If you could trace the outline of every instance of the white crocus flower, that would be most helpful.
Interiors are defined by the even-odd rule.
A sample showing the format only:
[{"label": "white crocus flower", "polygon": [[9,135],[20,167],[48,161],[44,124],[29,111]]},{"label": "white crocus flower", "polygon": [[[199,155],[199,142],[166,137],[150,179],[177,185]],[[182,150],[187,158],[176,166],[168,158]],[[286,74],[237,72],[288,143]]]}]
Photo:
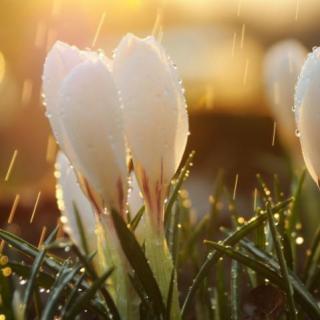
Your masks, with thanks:
[{"label": "white crocus flower", "polygon": [[285,40],[276,44],[269,49],[266,55],[264,63],[264,73],[267,97],[271,108],[279,129],[280,137],[284,146],[286,146],[295,156],[298,143],[295,134],[295,122],[292,110],[294,103],[294,90],[298,77],[307,54],[307,51],[302,44],[295,40]]},{"label": "white crocus flower", "polygon": [[124,110],[124,117],[125,131],[128,143],[132,156],[136,175],[148,209],[151,214],[152,223],[158,230],[162,228],[164,202],[170,181],[178,168],[185,150],[188,134],[188,118],[183,90],[181,86],[181,82],[173,64],[159,43],[152,37],[141,39],[129,33],[124,37],[115,51],[114,62],[114,75],[116,83],[120,91]]},{"label": "white crocus flower", "polygon": [[[83,252],[88,254],[96,251],[97,247],[95,232],[96,224],[95,215],[92,206],[84,194],[79,185],[74,171],[67,157],[62,152],[58,152],[57,158],[55,168],[56,168],[55,175],[57,179],[56,191],[57,203],[62,215],[61,220],[63,224],[65,232],[69,235],[72,240]],[[84,239],[81,236],[83,233]],[[76,209],[78,213],[78,217],[77,216]]]},{"label": "white crocus flower", "polygon": [[82,51],[64,44],[58,43],[51,50],[46,61],[44,72],[44,92],[51,125],[61,147],[72,163],[77,171],[81,173],[89,183],[90,187],[103,198],[107,209],[115,209],[122,214],[124,214],[127,194],[127,175],[126,150],[122,124],[122,113],[119,100],[118,92],[114,83],[111,63],[103,56],[90,52]]},{"label": "white crocus flower", "polygon": [[65,140],[62,136],[61,124],[59,120],[61,112],[58,108],[57,101],[60,88],[63,81],[73,68],[85,61],[91,59],[96,59],[98,56],[96,52],[80,50],[74,46],[69,45],[60,41],[57,41],[50,50],[45,61],[43,73],[43,90],[46,109],[46,113],[53,131],[55,137],[62,149]]},{"label": "white crocus flower", "polygon": [[320,109],[319,105],[320,97],[320,48],[315,48],[308,56],[304,64],[296,86],[295,97],[295,109],[297,129],[299,133],[303,156],[308,170],[311,176],[319,187],[320,167],[320,138],[319,134],[320,120]]},{"label": "white crocus flower", "polygon": [[[173,265],[170,254],[166,244],[163,227],[163,216],[164,202],[171,179],[178,169],[186,146],[188,135],[188,117],[183,89],[175,67],[159,43],[152,37],[141,39],[131,34],[124,37],[115,51],[114,60],[114,73],[115,81],[120,91],[124,110],[124,122],[125,132],[132,157],[135,173],[146,204],[147,215],[144,223],[145,251],[161,290],[163,297],[167,297]],[[179,319],[178,291],[175,284],[173,295],[173,303],[171,313],[172,319]]]}]

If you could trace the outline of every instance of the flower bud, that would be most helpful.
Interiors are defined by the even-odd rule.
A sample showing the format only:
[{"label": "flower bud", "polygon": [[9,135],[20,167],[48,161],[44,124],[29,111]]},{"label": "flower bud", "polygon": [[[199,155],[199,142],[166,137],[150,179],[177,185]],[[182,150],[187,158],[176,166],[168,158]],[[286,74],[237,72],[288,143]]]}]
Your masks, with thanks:
[{"label": "flower bud", "polygon": [[108,209],[114,209],[124,214],[127,195],[127,176],[126,149],[123,128],[122,113],[119,100],[118,92],[114,83],[110,62],[105,57],[92,52],[85,52],[61,43],[56,43],[46,59],[44,74],[44,89],[50,122],[56,137],[62,149],[76,169],[88,182],[94,193],[98,194],[104,201],[105,205]]},{"label": "flower bud", "polygon": [[320,138],[319,134],[320,120],[320,109],[319,105],[320,97],[319,82],[320,84],[320,48],[315,48],[308,56],[303,66],[296,86],[295,97],[295,110],[297,130],[301,145],[304,159],[307,168],[312,178],[319,186],[320,166]]},{"label": "flower bud", "polygon": [[141,39],[129,33],[124,37],[115,51],[114,62],[114,76],[121,95],[124,111],[124,123],[127,140],[131,152],[135,170],[140,187],[149,210],[152,214],[152,222],[158,227],[162,225],[163,204],[169,183],[179,166],[185,149],[188,135],[188,118],[183,90],[175,67],[159,43],[152,37]]},{"label": "flower bud", "polygon": [[[57,203],[62,215],[61,220],[63,222],[64,230],[81,251],[87,254],[96,251],[96,242],[95,229],[96,225],[95,220],[95,215],[92,206],[82,191],[77,181],[77,179],[73,169],[67,157],[61,152],[59,152],[57,158],[55,168],[56,168],[55,175],[57,179],[56,192]],[[77,218],[77,212],[80,219]],[[84,239],[80,236],[83,235]]]},{"label": "flower bud", "polygon": [[57,105],[58,95],[62,82],[74,67],[83,62],[90,59],[96,59],[97,55],[95,52],[83,51],[73,46],[71,46],[60,41],[57,41],[50,50],[45,61],[43,73],[43,93],[46,110],[46,114],[48,118],[53,131],[54,136],[62,149],[64,140],[62,136],[62,132],[59,119],[60,115],[60,111]]},{"label": "flower bud", "polygon": [[276,44],[270,48],[266,55],[264,63],[264,73],[267,97],[273,114],[278,125],[280,135],[283,145],[291,151],[296,153],[298,144],[295,134],[295,125],[294,114],[292,110],[294,102],[294,90],[296,82],[307,53],[306,49],[297,40],[285,40]]},{"label": "flower bud", "polygon": [[127,194],[127,175],[126,150],[122,124],[122,113],[120,107],[118,94],[111,73],[106,64],[101,59],[94,61],[87,61],[74,68],[64,81],[61,88],[58,103],[61,113],[61,122],[68,140],[72,146],[70,157],[74,165],[86,178],[95,191],[102,196],[108,208],[115,209],[119,212],[123,213],[125,206]]}]

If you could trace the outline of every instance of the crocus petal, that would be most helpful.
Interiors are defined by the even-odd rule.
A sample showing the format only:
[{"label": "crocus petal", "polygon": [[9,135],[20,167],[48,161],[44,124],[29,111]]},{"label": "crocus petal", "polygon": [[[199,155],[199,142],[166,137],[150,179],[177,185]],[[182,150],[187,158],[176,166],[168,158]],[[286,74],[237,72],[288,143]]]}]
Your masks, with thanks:
[{"label": "crocus petal", "polygon": [[142,39],[130,34],[123,38],[115,52],[114,61],[114,77],[121,94],[124,111],[124,121],[126,135],[140,186],[146,200],[150,204],[157,193],[163,198],[164,189],[169,184],[181,161],[186,145],[188,133],[188,118],[183,90],[178,76],[174,66],[160,45],[153,37]]},{"label": "crocus petal", "polygon": [[70,146],[66,152],[73,165],[82,174],[97,193],[101,195],[109,209],[115,209],[123,213],[126,201],[127,191],[127,178],[126,149],[123,131],[122,116],[117,89],[114,84],[113,77],[106,64],[102,59],[85,61],[74,68],[64,80],[59,93],[58,107],[61,111],[60,120],[68,142]]},{"label": "crocus petal", "polygon": [[61,111],[59,110],[57,105],[58,95],[62,82],[74,67],[87,60],[93,59],[97,59],[98,55],[94,52],[82,51],[75,47],[59,41],[57,41],[48,53],[44,66],[43,77],[43,92],[46,109],[46,113],[53,131],[54,136],[62,148],[64,144],[59,120]]},{"label": "crocus petal", "polygon": [[315,182],[319,185],[320,169],[320,138],[319,134],[320,120],[320,110],[319,106],[320,96],[320,89],[319,85],[320,81],[320,48],[316,48],[313,52],[309,54],[305,62],[298,80],[295,93],[295,109],[297,126],[299,133],[303,156],[308,170]]},{"label": "crocus petal", "polygon": [[294,99],[294,103],[295,117],[298,125],[299,121],[300,109],[304,99],[309,87],[311,81],[314,81],[314,79],[317,75],[319,68],[320,68],[319,63],[320,48],[316,48],[310,53],[308,55],[304,63],[297,81]]},{"label": "crocus petal", "polygon": [[[68,233],[73,242],[85,253],[85,245],[87,245],[87,249],[90,253],[96,251],[95,222],[95,215],[90,203],[82,191],[77,181],[77,179],[73,169],[67,157],[60,151],[57,156],[56,165],[56,170],[55,174],[57,179],[56,194],[58,205],[62,215],[61,221],[63,222],[65,232]],[[77,209],[83,228],[86,244],[84,244],[80,235],[79,225],[77,219],[75,208]]]},{"label": "crocus petal", "polygon": [[270,48],[266,55],[264,63],[264,72],[266,88],[266,93],[275,118],[279,125],[280,132],[284,145],[289,145],[292,149],[296,150],[297,140],[294,134],[296,126],[292,109],[294,102],[294,90],[298,77],[307,54],[306,49],[297,40],[285,40],[276,44]]}]

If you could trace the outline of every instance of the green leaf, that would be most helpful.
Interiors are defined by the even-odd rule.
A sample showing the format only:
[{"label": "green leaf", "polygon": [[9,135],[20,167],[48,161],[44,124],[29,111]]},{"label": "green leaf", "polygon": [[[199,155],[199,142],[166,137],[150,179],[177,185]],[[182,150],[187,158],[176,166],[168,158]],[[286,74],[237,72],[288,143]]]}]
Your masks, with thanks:
[{"label": "green leaf", "polygon": [[289,281],[288,269],[282,248],[283,247],[281,243],[280,236],[277,229],[276,228],[274,220],[273,215],[269,206],[268,207],[267,211],[268,215],[268,219],[271,232],[278,259],[282,276],[284,280],[286,293],[289,304],[290,318],[293,319],[297,319],[297,313],[293,296],[293,289],[290,280]]},{"label": "green leaf", "polygon": [[[181,314],[184,316],[191,302],[191,301],[199,287],[201,282],[206,278],[211,268],[217,261],[221,256],[221,252],[215,251],[211,251],[207,256],[204,262],[201,266],[193,281],[192,285],[189,289],[181,310]],[[267,213],[263,212],[258,216],[253,218],[246,224],[237,230],[221,242],[225,245],[233,245],[237,243],[249,233],[263,223],[267,218]],[[272,207],[272,212],[275,213],[284,208],[293,200],[290,198]]]},{"label": "green leaf", "polygon": [[[64,319],[71,319],[71,320],[75,319],[78,314],[88,305],[90,301],[95,295],[99,288],[104,285],[106,281],[112,273],[113,272],[113,268],[108,269],[103,275],[94,282],[91,287],[78,297],[66,314]],[[110,315],[110,319],[113,319],[113,315]]]},{"label": "green leaf", "polygon": [[143,319],[151,319],[155,318],[154,311],[151,303],[148,298],[148,297],[142,285],[139,280],[135,275],[136,274],[130,275],[129,273],[129,278],[131,282],[133,287],[141,300],[140,309],[140,318]]},{"label": "green leaf", "polygon": [[233,260],[232,262],[231,269],[231,318],[233,320],[238,320],[240,319],[239,296],[239,273],[240,269],[239,264],[237,261]]},{"label": "green leaf", "polygon": [[171,307],[173,302],[173,295],[174,289],[175,275],[176,273],[174,268],[173,267],[171,274],[170,283],[167,296],[166,311],[165,319],[168,320],[170,320],[171,311]]},{"label": "green leaf", "polygon": [[181,244],[184,246],[183,247],[181,254],[183,260],[190,256],[190,252],[192,252],[194,248],[194,246],[199,239],[199,237],[203,234],[207,227],[209,219],[210,219],[208,214],[207,213],[190,231],[189,236],[185,244]]},{"label": "green leaf", "polygon": [[44,259],[46,252],[46,245],[53,241],[53,240],[56,236],[58,229],[57,227],[48,237],[39,253],[34,260],[29,279],[27,283],[23,299],[22,306],[23,314],[25,318],[25,312],[27,311],[27,307],[32,296],[33,291],[36,284],[36,279],[38,275],[39,270]]},{"label": "green leaf", "polygon": [[293,255],[291,243],[290,237],[287,233],[283,233],[283,251],[285,259],[286,262],[289,269],[292,270],[293,270],[294,266],[293,259]]},{"label": "green leaf", "polygon": [[174,266],[177,267],[179,237],[180,231],[179,225],[180,223],[180,205],[179,201],[177,201],[173,213],[170,218],[171,220],[167,229],[167,233],[166,236],[169,249],[170,250]]},{"label": "green leaf", "polygon": [[309,255],[307,255],[307,259],[304,270],[303,278],[307,286],[309,289],[313,281],[314,277],[316,273],[318,263],[320,259],[320,228],[319,226],[313,238]]},{"label": "green leaf", "polygon": [[178,193],[184,180],[185,180],[188,175],[188,171],[194,157],[196,151],[192,151],[189,155],[185,163],[185,164],[182,168],[175,184],[167,203],[165,210],[164,217],[164,221],[165,229],[166,229],[170,220],[170,216],[172,212],[173,205],[176,200],[178,196]]},{"label": "green leaf", "polygon": [[290,210],[291,212],[288,221],[289,226],[288,227],[288,234],[290,234],[294,231],[296,223],[298,222],[298,209],[301,197],[302,189],[306,174],[306,169],[304,169],[299,179],[298,180],[296,188],[293,194],[293,199]]},{"label": "green leaf", "polygon": [[60,300],[64,290],[68,284],[72,281],[75,276],[80,270],[82,266],[81,265],[77,265],[72,270],[70,267],[64,266],[61,270],[58,276],[56,281],[51,289],[51,292],[48,298],[46,306],[44,309],[41,319],[43,320],[52,319],[54,316],[57,310],[57,306]]},{"label": "green leaf", "polygon": [[[304,307],[305,312],[310,314],[314,316],[318,314],[320,317],[320,310],[317,302],[315,299],[306,288],[299,278],[295,274],[289,270],[289,277],[295,291],[296,298],[300,305]],[[257,259],[268,267],[274,272],[278,275],[280,270],[280,267],[277,261],[270,255],[256,247],[253,243],[246,239],[242,239],[239,244],[242,246]]]},{"label": "green leaf", "polygon": [[219,319],[222,320],[226,320],[230,319],[229,314],[229,306],[228,299],[226,295],[226,287],[224,273],[225,266],[224,265],[224,261],[221,257],[217,262],[216,265],[216,269],[215,273],[216,277],[216,295],[219,313]]},{"label": "green leaf", "polygon": [[[17,249],[20,252],[27,256],[30,256],[34,258],[39,254],[40,250],[26,241],[19,237],[13,234],[2,229],[0,229],[0,238],[4,240],[10,245]],[[62,265],[62,260],[53,255],[47,255],[44,259],[44,263],[49,267],[56,271],[59,271]]]},{"label": "green leaf", "polygon": [[64,304],[63,308],[61,312],[61,318],[63,319],[67,311],[72,305],[78,294],[81,289],[80,287],[82,282],[86,276],[86,273],[83,273],[77,280],[72,289]]},{"label": "green leaf", "polygon": [[208,217],[208,222],[206,225],[207,232],[207,236],[210,240],[211,239],[212,235],[217,228],[217,224],[219,211],[218,206],[219,201],[223,193],[224,187],[223,183],[224,181],[224,172],[221,170],[219,170],[216,180],[215,187],[210,203],[211,203],[209,216]]},{"label": "green leaf", "polygon": [[259,184],[259,188],[264,197],[265,202],[266,201],[272,201],[271,192],[267,184],[260,174],[257,174],[256,176]]},{"label": "green leaf", "polygon": [[[8,264],[11,268],[13,272],[14,272],[18,275],[26,279],[30,277],[32,266],[24,265],[19,262],[9,262]],[[38,271],[37,277],[36,278],[36,282],[37,286],[42,287],[46,289],[50,289],[53,284],[55,280],[54,277],[47,273],[43,271]]]},{"label": "green leaf", "polygon": [[135,230],[139,224],[139,223],[145,212],[145,206],[143,205],[139,210],[134,217],[130,222],[130,228],[132,231],[136,231]]},{"label": "green leaf", "polygon": [[153,273],[141,248],[133,233],[129,229],[125,223],[120,215],[115,211],[111,209],[111,213],[116,231],[122,248],[129,262],[134,270],[136,275],[139,280],[148,296],[155,310],[155,314],[165,316],[165,308],[162,296],[158,285],[153,274]]},{"label": "green leaf", "polygon": [[[80,261],[83,265],[84,266],[86,271],[93,280],[94,281],[98,280],[98,276],[94,268],[91,264],[91,261],[94,257],[96,253],[91,254],[89,257],[85,257],[81,252],[75,245],[74,249]],[[115,304],[113,299],[107,289],[103,286],[102,285],[99,289],[107,305],[110,312],[113,316],[114,320],[120,319],[120,316],[117,308]]]}]

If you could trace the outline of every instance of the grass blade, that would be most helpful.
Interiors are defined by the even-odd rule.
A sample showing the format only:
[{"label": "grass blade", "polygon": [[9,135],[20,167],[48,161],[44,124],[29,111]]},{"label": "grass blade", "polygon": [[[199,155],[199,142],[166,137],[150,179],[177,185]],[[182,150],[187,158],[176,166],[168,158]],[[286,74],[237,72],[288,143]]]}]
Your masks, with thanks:
[{"label": "grass blade", "polygon": [[[285,283],[283,279],[279,274],[279,267],[277,264],[277,269],[272,268],[267,262],[262,262],[245,255],[238,251],[233,250],[231,247],[227,246],[227,247],[217,243],[211,242],[207,242],[214,247],[220,254],[224,254],[259,273],[283,290],[286,288]],[[313,319],[320,319],[320,310],[316,300],[312,296],[305,288],[299,279],[292,275],[290,275],[290,280],[292,284],[300,304],[302,307],[305,313],[309,315]]]},{"label": "grass blade", "polygon": [[174,267],[171,273],[170,283],[168,291],[166,307],[166,313],[165,318],[166,320],[170,320],[171,309],[173,298],[173,294],[175,278],[175,270]]},{"label": "grass blade", "polygon": [[320,227],[319,227],[316,232],[311,244],[310,255],[307,255],[307,259],[304,270],[303,278],[305,282],[307,287],[309,288],[311,284],[317,269],[317,264],[320,258]]},{"label": "grass blade", "polygon": [[[20,252],[27,256],[30,256],[34,258],[39,254],[40,250],[36,247],[19,237],[13,234],[2,229],[0,229],[0,238],[4,240],[9,244],[15,248]],[[56,271],[59,271],[62,265],[62,260],[53,255],[47,255],[44,259],[44,263],[49,267]]]},{"label": "grass blade", "polygon": [[[98,276],[95,270],[91,264],[91,260],[92,260],[96,253],[94,253],[90,256],[86,258],[76,246],[74,246],[75,251],[80,261],[84,266],[86,270],[86,271],[93,280],[94,281],[98,280]],[[112,297],[108,291],[103,285],[99,289],[108,307],[109,311],[113,316],[113,319],[116,320],[120,319],[120,317],[119,312],[115,303]]]},{"label": "grass blade", "polygon": [[[306,313],[309,313],[309,309],[313,311],[313,318],[315,315],[320,316],[320,310],[317,302],[306,288],[299,278],[295,274],[289,270],[289,277],[293,287],[295,291],[296,298],[300,305],[303,306]],[[261,262],[270,268],[270,269],[278,275],[280,271],[280,267],[277,261],[270,255],[256,247],[253,243],[246,239],[242,239],[239,244],[257,259],[256,260]]]},{"label": "grass blade", "polygon": [[239,274],[240,268],[239,263],[235,260],[232,261],[231,270],[231,319],[234,320],[239,320],[240,318],[240,314],[239,309],[240,311],[239,302]]},{"label": "grass blade", "polygon": [[[95,281],[89,289],[88,289],[82,294],[79,297],[72,305],[70,309],[68,311],[65,316],[65,319],[75,319],[76,317],[85,307],[94,296],[101,286],[103,286],[105,282],[112,273],[114,268],[110,268],[112,269],[107,270],[102,276]],[[112,314],[110,318],[111,320],[112,318]]]},{"label": "grass blade", "polygon": [[145,206],[143,205],[136,214],[130,222],[130,229],[134,232],[137,227],[139,223],[145,212]]},{"label": "grass blade", "polygon": [[184,180],[185,180],[188,175],[188,171],[194,157],[196,151],[192,151],[189,155],[185,163],[180,172],[176,182],[167,203],[167,205],[165,209],[164,217],[164,221],[165,229],[166,229],[170,220],[170,216],[172,212],[173,205],[176,199],[177,199],[178,193]]},{"label": "grass blade", "polygon": [[226,320],[230,319],[229,314],[229,307],[228,300],[226,294],[226,288],[224,274],[224,267],[225,269],[223,257],[221,258],[217,261],[216,266],[216,273],[215,271],[216,279],[216,297],[217,305],[219,312],[219,319],[222,320]]},{"label": "grass blade", "polygon": [[[21,277],[25,279],[30,277],[31,273],[32,266],[23,265],[19,262],[9,262],[8,265],[12,270],[14,272]],[[36,278],[36,282],[37,286],[42,287],[46,289],[50,289],[53,284],[55,280],[54,277],[47,273],[39,270]]]},{"label": "grass blade", "polygon": [[51,319],[54,317],[55,313],[57,310],[57,306],[59,302],[59,300],[63,291],[66,287],[72,280],[79,271],[81,269],[81,265],[78,265],[72,269],[68,267],[63,267],[56,281],[51,290],[51,293],[49,297],[41,318],[42,320]]},{"label": "grass blade", "polygon": [[290,319],[296,320],[297,318],[297,314],[293,296],[293,289],[290,280],[289,281],[288,269],[285,258],[283,253],[282,248],[283,247],[281,243],[280,236],[277,229],[276,228],[274,220],[273,215],[269,206],[268,207],[267,211],[268,215],[268,220],[274,244],[278,259],[282,276],[284,280],[285,284],[285,289],[287,297],[289,304]]},{"label": "grass blade", "polygon": [[[183,315],[184,317],[193,297],[200,286],[200,284],[206,277],[211,268],[217,261],[221,256],[221,252],[216,251],[214,250],[209,253],[206,258],[204,262],[201,266],[193,281],[192,285],[189,289],[181,310],[182,317]],[[254,230],[264,222],[267,218],[267,214],[268,213],[264,212],[250,220],[247,224],[243,226],[239,229],[234,232],[229,236],[222,242],[225,245],[233,245],[240,241],[243,238],[247,236],[250,232]],[[289,205],[293,199],[289,198],[271,208],[272,212],[275,213]]]},{"label": "grass blade", "polygon": [[155,314],[165,316],[165,308],[161,293],[152,271],[148,263],[143,251],[138,242],[133,234],[129,229],[125,223],[120,215],[115,211],[111,209],[111,213],[116,231],[122,248],[136,275],[139,280],[152,303],[155,310]]},{"label": "grass blade", "polygon": [[43,247],[35,259],[31,270],[29,280],[27,283],[23,299],[22,306],[22,311],[24,315],[27,310],[27,307],[32,296],[33,291],[36,284],[36,279],[38,275],[39,270],[44,259],[46,252],[46,245],[50,244],[54,239],[56,236],[58,229],[57,227],[49,236],[45,242]]}]

